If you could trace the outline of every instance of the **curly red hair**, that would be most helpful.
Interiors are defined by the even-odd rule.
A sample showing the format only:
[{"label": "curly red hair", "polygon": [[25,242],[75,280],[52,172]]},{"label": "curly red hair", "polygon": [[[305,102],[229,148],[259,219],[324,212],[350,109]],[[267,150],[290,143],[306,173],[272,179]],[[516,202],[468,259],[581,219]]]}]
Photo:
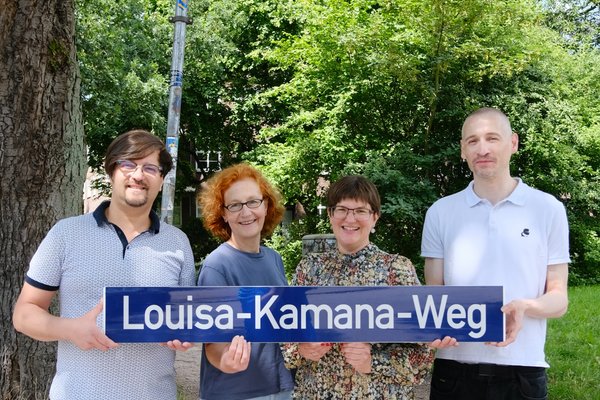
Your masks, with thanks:
[{"label": "curly red hair", "polygon": [[282,203],[282,198],[279,192],[264,176],[261,172],[254,167],[246,163],[238,163],[218,172],[206,182],[205,186],[199,194],[197,199],[201,209],[203,223],[206,229],[214,236],[226,242],[231,236],[231,230],[228,224],[223,220],[224,212],[224,193],[231,185],[237,181],[248,178],[254,180],[258,185],[262,194],[267,207],[267,212],[261,234],[261,238],[271,235],[275,228],[282,220],[285,209]]}]

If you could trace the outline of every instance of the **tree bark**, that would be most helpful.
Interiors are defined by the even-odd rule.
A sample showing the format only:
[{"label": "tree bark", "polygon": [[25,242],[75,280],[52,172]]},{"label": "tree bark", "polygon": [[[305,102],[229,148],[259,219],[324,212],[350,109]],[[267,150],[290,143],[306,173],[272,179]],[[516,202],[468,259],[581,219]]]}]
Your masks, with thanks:
[{"label": "tree bark", "polygon": [[82,212],[82,189],[85,167],[85,153],[80,98],[80,81],[75,49],[75,21],[73,0],[0,0],[0,314],[0,361],[2,368],[0,379],[0,398],[5,399],[47,399],[49,386],[54,373],[55,343],[38,342],[15,332],[11,322],[12,309],[23,283],[30,259],[51,226],[59,219]]}]

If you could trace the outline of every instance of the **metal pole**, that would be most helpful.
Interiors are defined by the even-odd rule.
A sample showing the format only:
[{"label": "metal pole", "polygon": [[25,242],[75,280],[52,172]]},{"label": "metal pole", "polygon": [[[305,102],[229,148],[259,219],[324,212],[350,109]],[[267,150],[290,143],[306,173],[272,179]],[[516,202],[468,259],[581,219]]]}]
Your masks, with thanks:
[{"label": "metal pole", "polygon": [[161,211],[161,220],[168,223],[172,223],[175,193],[179,131],[182,93],[183,67],[185,35],[187,24],[191,24],[191,20],[187,17],[188,5],[188,0],[176,0],[175,11],[175,16],[169,20],[174,23],[174,39],[171,70],[167,132],[166,142],[166,146],[173,159],[173,168],[167,175],[164,180],[162,192]]}]

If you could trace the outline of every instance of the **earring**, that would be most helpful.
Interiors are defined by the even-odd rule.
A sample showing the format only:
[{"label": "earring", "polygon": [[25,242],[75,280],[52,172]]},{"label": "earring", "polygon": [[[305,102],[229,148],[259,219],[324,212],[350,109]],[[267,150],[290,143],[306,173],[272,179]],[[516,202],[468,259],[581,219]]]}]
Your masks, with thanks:
[{"label": "earring", "polygon": [[375,233],[375,228],[373,228],[375,227],[371,228],[370,233]]}]

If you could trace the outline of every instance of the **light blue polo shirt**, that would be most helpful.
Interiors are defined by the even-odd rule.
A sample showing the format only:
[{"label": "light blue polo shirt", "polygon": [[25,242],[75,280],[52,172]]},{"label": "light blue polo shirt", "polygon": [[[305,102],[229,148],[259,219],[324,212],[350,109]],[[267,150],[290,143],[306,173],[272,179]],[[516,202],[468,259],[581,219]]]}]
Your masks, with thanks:
[{"label": "light blue polo shirt", "polygon": [[[165,223],[161,224],[155,213],[151,214],[152,223],[149,230],[140,234],[128,243],[120,229],[107,221],[104,212],[110,203],[105,201],[94,213],[60,220],[49,232],[32,258],[26,281],[36,287],[46,290],[59,290],[60,316],[70,318],[79,317],[90,311],[101,300],[104,286],[193,286],[195,282],[195,270],[192,251],[187,237],[182,231]],[[56,372],[50,391],[50,398],[54,400],[91,399],[121,399],[176,400],[176,390],[174,364],[175,352],[156,343],[135,344],[121,344],[118,348],[103,352],[98,350],[83,351],[69,342],[59,340]],[[98,326],[102,326],[103,313],[98,319]]]}]

